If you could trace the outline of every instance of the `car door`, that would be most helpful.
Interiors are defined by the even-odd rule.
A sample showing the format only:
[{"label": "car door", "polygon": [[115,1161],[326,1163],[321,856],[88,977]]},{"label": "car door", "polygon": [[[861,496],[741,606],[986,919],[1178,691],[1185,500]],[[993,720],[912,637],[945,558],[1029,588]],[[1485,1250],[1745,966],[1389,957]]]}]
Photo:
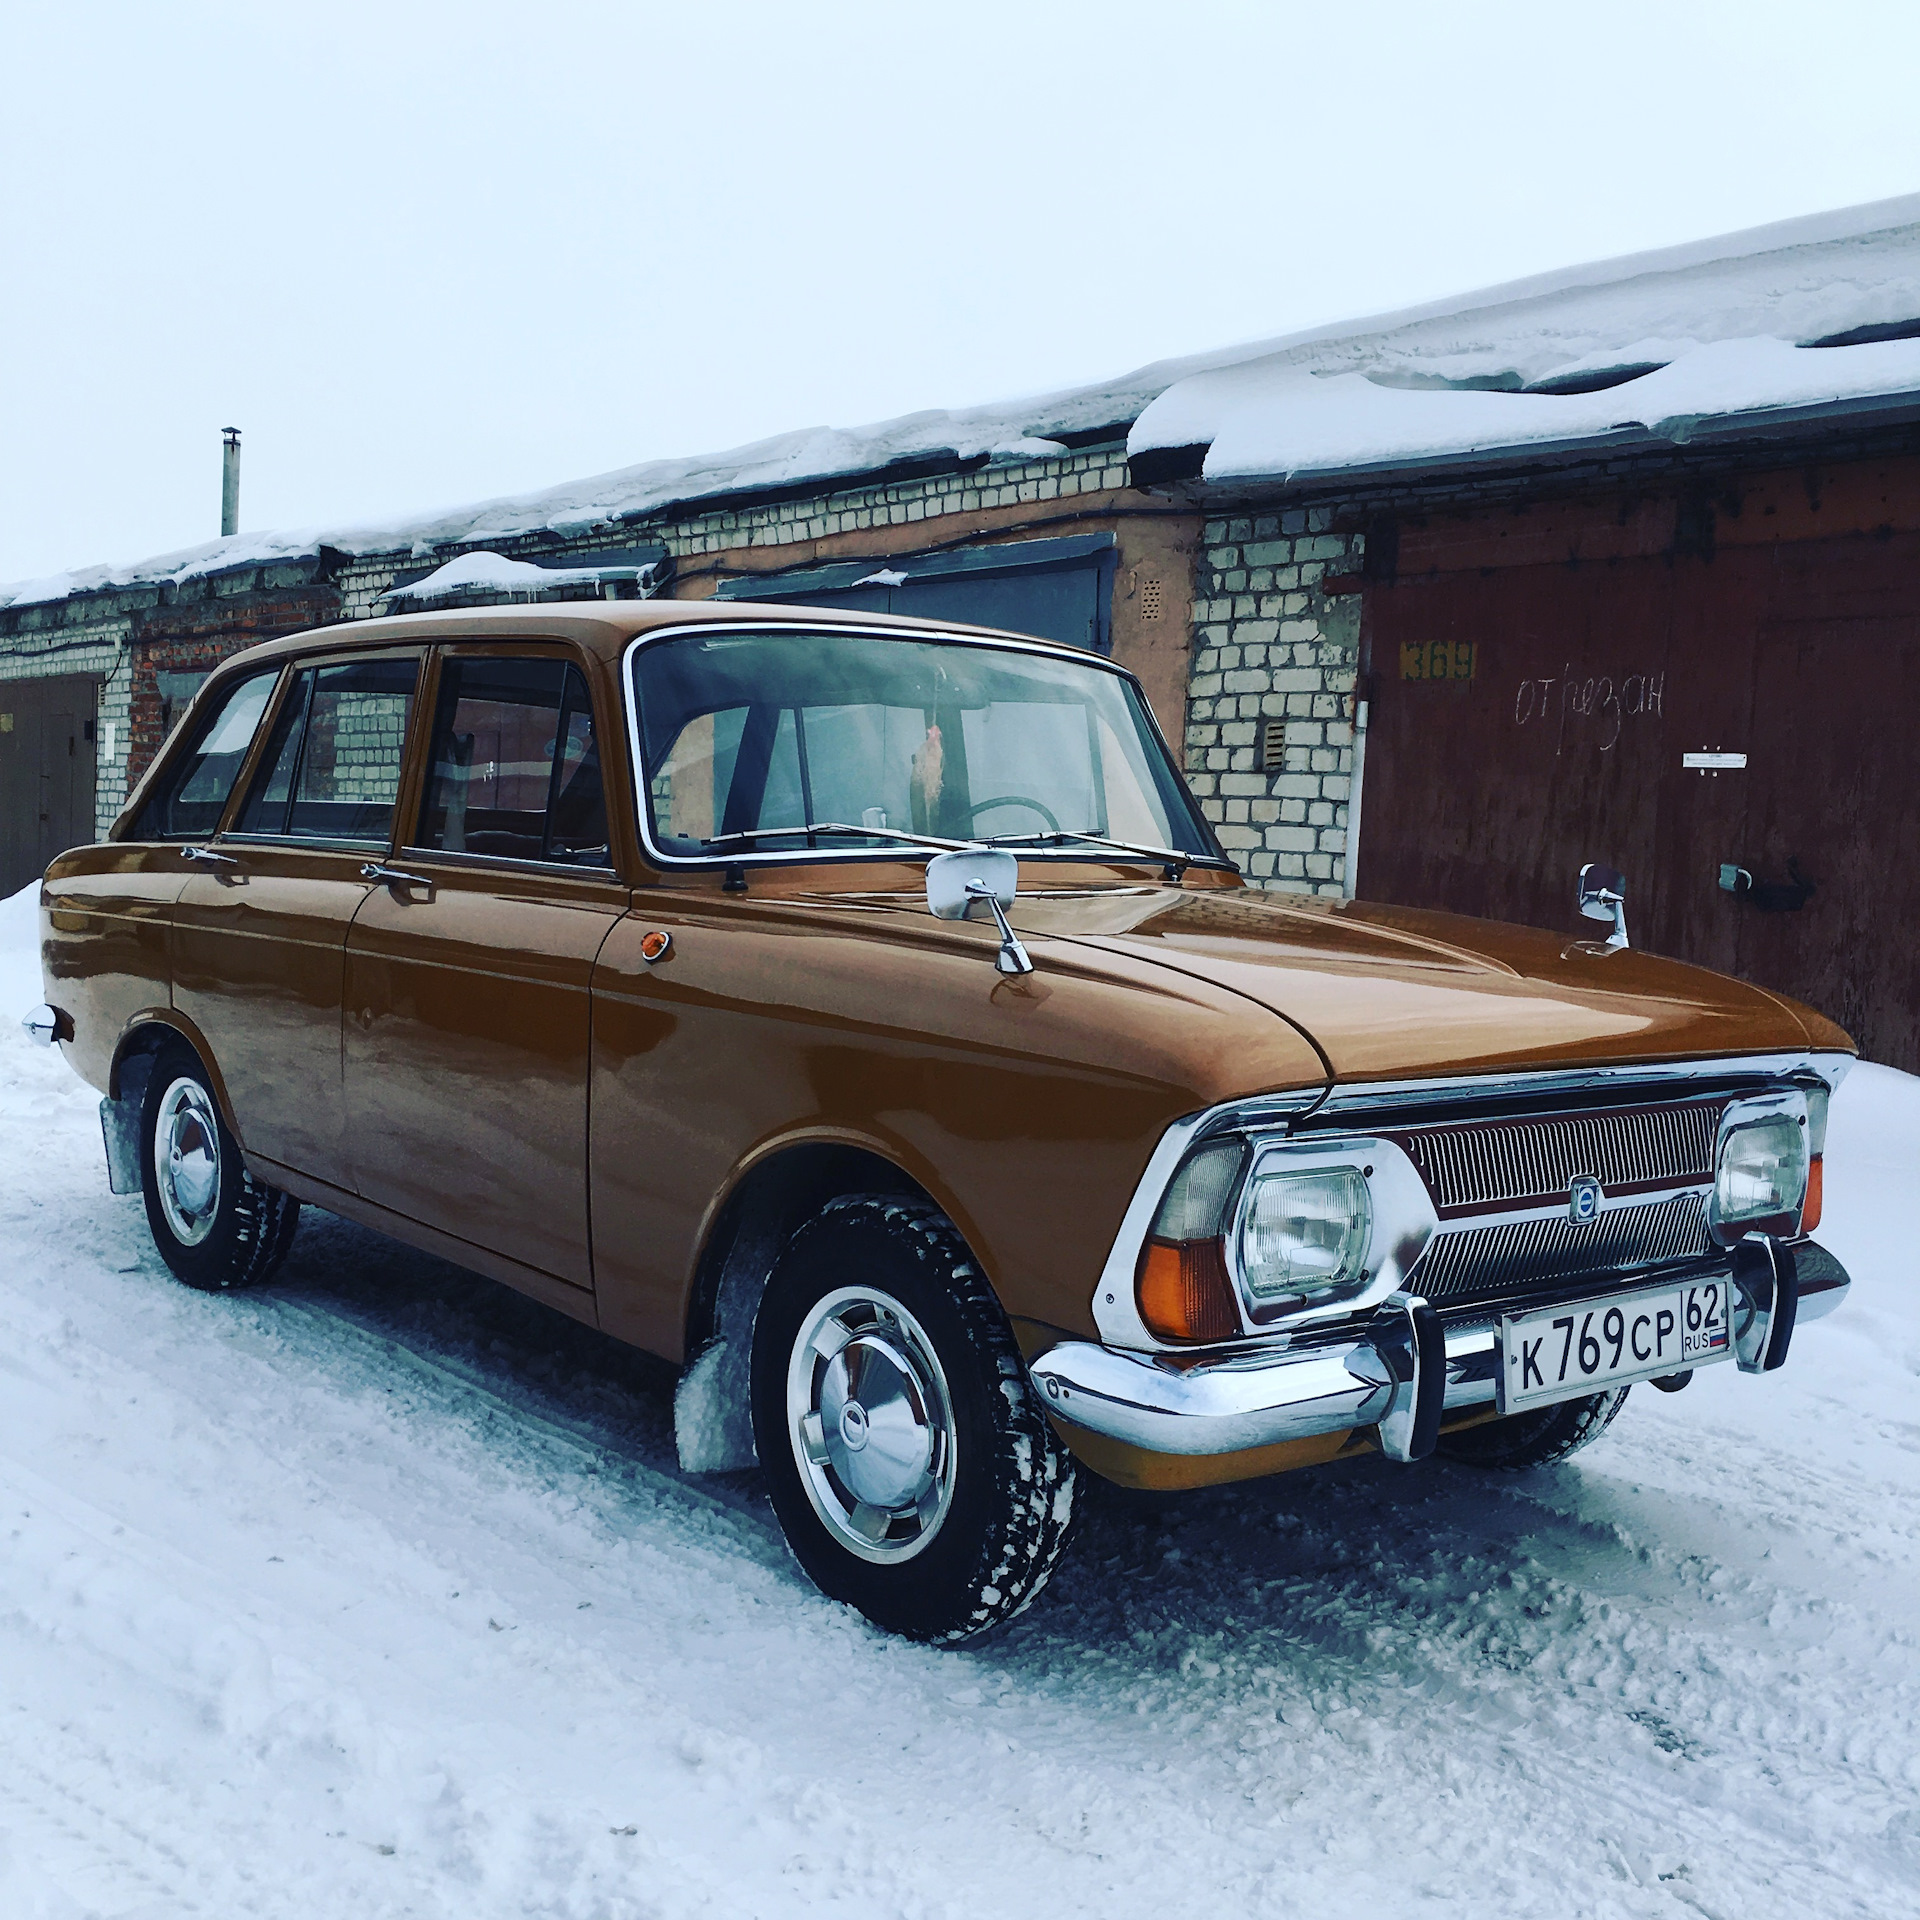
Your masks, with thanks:
[{"label": "car door", "polygon": [[78,998],[90,1011],[76,1017],[74,1062],[94,1084],[107,1084],[117,1046],[129,1026],[170,1006],[172,916],[180,892],[194,874],[207,870],[192,857],[218,829],[282,675],[277,663],[224,681],[194,715],[122,839],[67,857],[47,896],[56,909],[49,923],[48,978],[58,994]]},{"label": "car door", "polygon": [[347,930],[373,884],[361,872],[388,853],[423,653],[409,649],[298,662],[281,685],[273,722],[248,789],[226,831],[211,841],[173,909],[173,1003],[204,1035],[229,1094],[243,1146],[251,1153],[330,1186],[351,1188],[341,1070],[341,1013]]},{"label": "car door", "polygon": [[565,646],[529,642],[448,645],[438,653],[428,741],[391,879],[375,889],[354,921],[347,943],[344,1058],[348,1131],[355,1186],[367,1199],[577,1289],[592,1286],[586,1164],[590,978],[598,951],[630,900],[611,860],[595,713],[586,677]]}]

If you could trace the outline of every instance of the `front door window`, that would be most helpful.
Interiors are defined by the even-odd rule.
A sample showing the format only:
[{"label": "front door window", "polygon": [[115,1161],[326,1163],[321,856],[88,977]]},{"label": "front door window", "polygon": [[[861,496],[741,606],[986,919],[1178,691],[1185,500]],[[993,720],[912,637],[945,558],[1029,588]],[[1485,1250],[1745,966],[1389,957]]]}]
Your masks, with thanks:
[{"label": "front door window", "polygon": [[455,657],[443,661],[436,705],[427,788],[416,845],[428,849],[601,868],[611,865],[606,809],[588,686],[579,669],[554,658]]}]

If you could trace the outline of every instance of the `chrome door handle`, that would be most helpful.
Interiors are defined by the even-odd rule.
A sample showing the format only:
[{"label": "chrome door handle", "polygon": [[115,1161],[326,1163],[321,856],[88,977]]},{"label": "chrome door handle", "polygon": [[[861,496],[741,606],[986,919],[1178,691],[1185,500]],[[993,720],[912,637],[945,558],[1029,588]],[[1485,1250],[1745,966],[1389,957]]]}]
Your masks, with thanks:
[{"label": "chrome door handle", "polygon": [[430,878],[395,869],[378,862],[370,862],[362,865],[360,872],[362,878],[392,886],[414,886],[431,890],[434,884]]},{"label": "chrome door handle", "polygon": [[234,858],[207,847],[196,845],[188,845],[182,849],[183,859],[193,862],[234,866],[239,863]]}]

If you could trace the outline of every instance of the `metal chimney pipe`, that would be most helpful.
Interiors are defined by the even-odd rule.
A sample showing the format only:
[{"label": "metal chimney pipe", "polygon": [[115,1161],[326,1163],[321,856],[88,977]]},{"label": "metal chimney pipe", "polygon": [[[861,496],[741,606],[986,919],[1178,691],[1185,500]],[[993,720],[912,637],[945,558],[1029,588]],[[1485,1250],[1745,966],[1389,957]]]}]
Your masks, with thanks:
[{"label": "metal chimney pipe", "polygon": [[223,467],[221,521],[221,536],[226,537],[237,534],[239,516],[240,450],[241,433],[239,429],[230,427],[223,430]]}]

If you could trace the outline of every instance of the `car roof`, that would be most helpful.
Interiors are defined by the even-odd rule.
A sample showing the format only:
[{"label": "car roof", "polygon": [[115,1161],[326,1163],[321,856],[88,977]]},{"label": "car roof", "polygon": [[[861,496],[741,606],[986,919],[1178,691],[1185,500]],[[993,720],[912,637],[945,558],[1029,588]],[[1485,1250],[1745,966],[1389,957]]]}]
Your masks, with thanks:
[{"label": "car roof", "polygon": [[235,662],[262,663],[316,651],[442,640],[513,638],[570,640],[609,663],[617,660],[629,641],[652,630],[699,625],[845,627],[892,630],[902,637],[957,636],[1016,643],[1070,659],[1112,665],[1105,657],[1068,644],[992,628],[892,614],[758,601],[712,600],[579,601],[514,604],[344,621],[259,643],[221,663],[224,670]]}]

